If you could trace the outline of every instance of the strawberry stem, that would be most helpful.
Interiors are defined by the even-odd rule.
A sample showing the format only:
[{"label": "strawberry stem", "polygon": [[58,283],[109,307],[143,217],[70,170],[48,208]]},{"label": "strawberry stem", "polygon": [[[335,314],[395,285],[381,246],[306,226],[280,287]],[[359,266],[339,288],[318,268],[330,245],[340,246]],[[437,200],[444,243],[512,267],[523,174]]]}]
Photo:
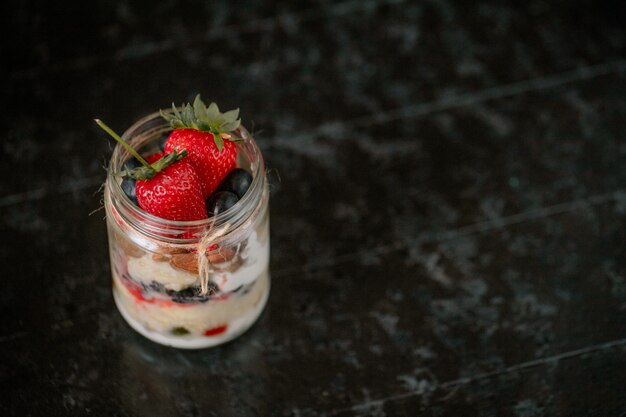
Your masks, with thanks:
[{"label": "strawberry stem", "polygon": [[96,123],[114,139],[119,143],[146,168],[154,169],[154,167],[149,163],[136,151],[117,134],[109,127],[102,121],[99,119],[94,119]]},{"label": "strawberry stem", "polygon": [[137,180],[151,180],[155,175],[169,166],[187,156],[187,150],[178,151],[178,149],[174,149],[171,153],[165,155],[151,164],[147,161],[117,134],[103,122],[99,119],[94,119],[96,123],[120,144],[144,166],[131,169],[125,169],[115,174],[124,177],[128,177]]}]

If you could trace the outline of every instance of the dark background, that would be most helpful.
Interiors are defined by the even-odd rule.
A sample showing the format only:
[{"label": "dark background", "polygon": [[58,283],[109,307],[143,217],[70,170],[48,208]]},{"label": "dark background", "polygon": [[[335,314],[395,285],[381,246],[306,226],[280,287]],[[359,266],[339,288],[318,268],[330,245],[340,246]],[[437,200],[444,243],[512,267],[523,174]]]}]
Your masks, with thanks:
[{"label": "dark background", "polygon": [[[626,410],[626,41],[624,2],[560,1],[556,2],[342,1],[307,2],[103,1],[2,3],[2,101],[0,147],[0,217],[2,280],[0,295],[0,414],[4,416],[556,416],[625,416]],[[127,327],[112,302],[104,213],[98,210],[111,142],[92,122],[98,116],[119,132],[147,113],[192,99],[198,92],[224,109],[240,107],[245,126],[253,127],[270,169],[273,291],[261,320],[242,338],[215,349],[179,352],[147,341]]]}]

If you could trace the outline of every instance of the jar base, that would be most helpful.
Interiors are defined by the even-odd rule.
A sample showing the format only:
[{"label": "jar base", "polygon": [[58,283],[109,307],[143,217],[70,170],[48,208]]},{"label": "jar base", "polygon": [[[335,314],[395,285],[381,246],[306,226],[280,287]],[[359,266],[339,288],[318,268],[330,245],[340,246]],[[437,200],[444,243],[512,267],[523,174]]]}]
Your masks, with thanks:
[{"label": "jar base", "polygon": [[232,340],[243,334],[257,321],[264,309],[269,298],[271,280],[268,279],[262,298],[253,309],[241,317],[234,320],[229,324],[226,331],[218,335],[197,337],[199,336],[171,336],[155,331],[147,329],[131,316],[117,292],[113,291],[114,300],[118,310],[130,327],[141,335],[154,342],[163,345],[183,349],[199,349],[212,347],[223,344]]}]

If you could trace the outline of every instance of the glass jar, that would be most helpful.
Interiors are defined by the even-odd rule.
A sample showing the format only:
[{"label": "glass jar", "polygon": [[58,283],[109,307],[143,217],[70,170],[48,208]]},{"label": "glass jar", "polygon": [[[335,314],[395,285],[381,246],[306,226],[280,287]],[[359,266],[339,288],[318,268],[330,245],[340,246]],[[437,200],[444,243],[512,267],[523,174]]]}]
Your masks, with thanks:
[{"label": "glass jar", "polygon": [[[269,260],[269,194],[263,158],[253,138],[245,128],[241,127],[230,134],[245,140],[237,145],[237,165],[250,173],[253,177],[251,185],[243,197],[231,208],[209,219],[190,221],[175,221],[159,218],[146,212],[133,203],[121,189],[121,177],[114,175],[131,156],[121,145],[116,146],[111,157],[104,195],[109,243],[114,299],[121,314],[132,328],[154,342],[179,348],[201,348],[213,346],[232,340],[250,328],[260,315],[267,301],[270,289]],[[142,154],[147,155],[158,151],[159,141],[168,136],[172,129],[159,113],[154,113],[137,122],[122,135],[123,139]]]}]

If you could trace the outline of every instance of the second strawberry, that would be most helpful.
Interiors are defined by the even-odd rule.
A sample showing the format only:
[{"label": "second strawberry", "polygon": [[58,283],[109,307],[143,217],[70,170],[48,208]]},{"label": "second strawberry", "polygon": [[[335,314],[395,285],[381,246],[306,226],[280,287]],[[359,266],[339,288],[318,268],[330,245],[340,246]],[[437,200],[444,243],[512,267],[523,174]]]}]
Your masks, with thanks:
[{"label": "second strawberry", "polygon": [[204,197],[208,198],[216,189],[229,172],[236,167],[237,151],[235,144],[238,139],[229,134],[240,126],[239,109],[221,113],[217,105],[213,102],[207,107],[198,95],[192,104],[186,104],[178,108],[172,105],[172,112],[162,112],[162,116],[167,120],[174,129],[166,141],[164,149],[166,153],[185,150],[188,152],[188,159],[194,166],[200,178]]}]

